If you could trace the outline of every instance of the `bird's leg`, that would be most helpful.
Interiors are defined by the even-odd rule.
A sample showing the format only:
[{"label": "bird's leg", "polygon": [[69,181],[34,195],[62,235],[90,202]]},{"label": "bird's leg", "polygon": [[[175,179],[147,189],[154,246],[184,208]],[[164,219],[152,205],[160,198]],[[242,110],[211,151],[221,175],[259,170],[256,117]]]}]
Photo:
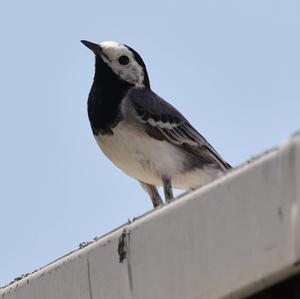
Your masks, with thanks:
[{"label": "bird's leg", "polygon": [[163,203],[163,202],[160,195],[157,190],[157,188],[153,185],[145,183],[141,181],[139,181],[143,189],[148,193],[150,197],[154,208],[155,208],[161,204]]},{"label": "bird's leg", "polygon": [[169,178],[162,176],[162,180],[164,192],[166,202],[170,202],[173,198],[173,193],[171,181]]}]

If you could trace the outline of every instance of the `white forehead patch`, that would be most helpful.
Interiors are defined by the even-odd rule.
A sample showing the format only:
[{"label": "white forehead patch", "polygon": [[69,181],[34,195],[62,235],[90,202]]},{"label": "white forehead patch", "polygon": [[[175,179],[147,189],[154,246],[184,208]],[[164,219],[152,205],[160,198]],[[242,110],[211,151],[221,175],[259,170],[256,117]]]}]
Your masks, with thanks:
[{"label": "white forehead patch", "polygon": [[[135,60],[134,55],[126,46],[120,43],[112,41],[105,41],[100,43],[103,53],[102,57],[103,61],[109,65],[112,70],[124,80],[136,86],[143,87],[144,85],[143,80],[144,82],[144,71],[142,66]],[[119,58],[122,56],[127,56],[129,59],[129,63],[126,65],[121,65],[119,62]]]}]

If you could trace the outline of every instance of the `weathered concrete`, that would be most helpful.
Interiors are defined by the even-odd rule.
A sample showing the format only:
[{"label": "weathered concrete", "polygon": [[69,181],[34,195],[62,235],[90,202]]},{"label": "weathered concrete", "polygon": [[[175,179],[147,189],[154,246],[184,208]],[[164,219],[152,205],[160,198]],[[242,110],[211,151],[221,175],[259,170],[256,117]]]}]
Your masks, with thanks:
[{"label": "weathered concrete", "polygon": [[170,298],[175,299],[192,298],[242,298],[300,271],[300,138],[299,134],[284,144],[201,189],[186,195],[170,204],[141,217],[132,223],[120,228],[87,246],[59,260],[0,291],[0,298],[9,299],[106,299],[129,298],[137,299]]}]

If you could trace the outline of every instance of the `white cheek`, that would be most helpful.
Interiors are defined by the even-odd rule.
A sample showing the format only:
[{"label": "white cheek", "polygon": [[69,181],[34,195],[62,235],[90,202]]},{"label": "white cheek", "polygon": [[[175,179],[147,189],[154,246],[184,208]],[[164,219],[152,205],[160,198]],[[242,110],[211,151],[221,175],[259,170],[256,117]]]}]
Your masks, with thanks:
[{"label": "white cheek", "polygon": [[124,80],[138,86],[143,86],[143,82],[144,78],[143,73],[141,73],[141,70],[140,70],[134,66],[129,66],[121,69],[119,67],[118,72],[118,73],[121,77]]},{"label": "white cheek", "polygon": [[112,58],[112,60],[108,60],[106,57],[102,57],[105,62],[110,66],[114,73],[115,73],[119,76],[124,80],[139,87],[143,87],[144,85],[143,83],[144,79],[143,68],[139,65],[133,60],[132,59],[130,65],[127,66],[123,66],[119,64],[116,57],[119,57],[121,55],[115,55],[117,56]]}]

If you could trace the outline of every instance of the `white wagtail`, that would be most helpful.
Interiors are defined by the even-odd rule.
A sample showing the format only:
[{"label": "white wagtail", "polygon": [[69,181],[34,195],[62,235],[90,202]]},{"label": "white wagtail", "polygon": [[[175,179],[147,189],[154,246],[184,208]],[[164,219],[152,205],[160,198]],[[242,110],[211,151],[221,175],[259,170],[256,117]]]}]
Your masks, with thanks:
[{"label": "white wagtail", "polygon": [[162,200],[155,186],[163,186],[166,202],[170,201],[173,197],[172,186],[181,189],[193,189],[205,184],[231,168],[208,142],[205,138],[196,131],[186,118],[171,105],[161,98],[151,90],[149,79],[145,64],[139,54],[129,46],[112,41],[108,41],[97,44],[88,41],[82,40],[83,44],[94,52],[96,60],[94,80],[88,98],[88,114],[93,134],[102,151],[112,162],[127,174],[139,181],[143,188],[150,196],[154,207],[161,204]]}]

